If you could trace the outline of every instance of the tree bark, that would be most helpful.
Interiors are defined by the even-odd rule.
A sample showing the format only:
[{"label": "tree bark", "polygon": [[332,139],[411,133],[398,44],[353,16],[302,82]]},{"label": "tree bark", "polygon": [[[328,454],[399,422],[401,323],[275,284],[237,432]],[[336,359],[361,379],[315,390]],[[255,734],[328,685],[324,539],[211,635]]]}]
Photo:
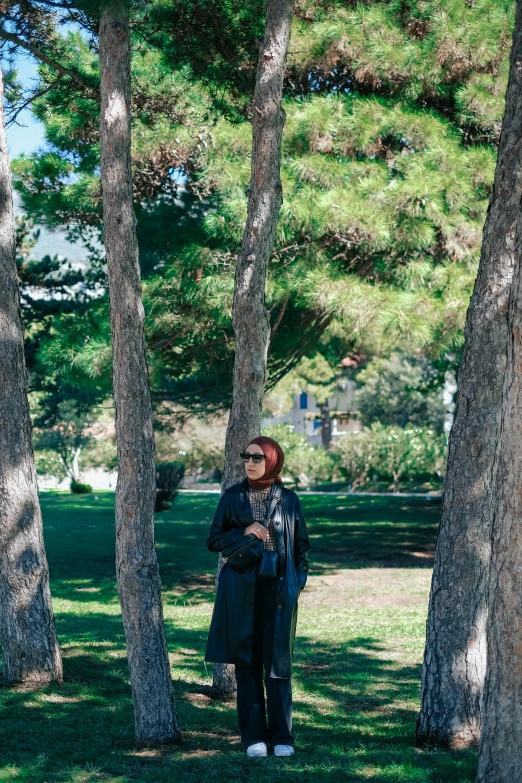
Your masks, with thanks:
[{"label": "tree bark", "polygon": [[100,136],[105,251],[108,271],[113,359],[113,389],[116,413],[116,434],[118,458],[118,478],[116,490],[116,545],[117,577],[127,648],[134,707],[136,740],[140,744],[161,744],[179,740],[180,730],[175,709],[162,609],[160,576],[154,541],[154,511],[156,488],[155,455],[152,412],[144,334],[144,321],[135,217],[133,205],[131,163],[130,62],[129,0],[114,0],[104,4],[101,15],[99,37],[101,80],[101,103]]},{"label": "tree bark", "polygon": [[323,447],[327,450],[330,450],[332,439],[332,431],[329,407],[328,401],[327,401],[319,405],[321,416],[321,439]]},{"label": "tree bark", "polygon": [[[217,698],[224,700],[231,698],[236,692],[237,687],[236,684],[235,669],[234,665],[217,663],[214,664],[213,675],[212,694]],[[220,554],[219,556],[217,578],[222,566],[222,559]]]},{"label": "tree bark", "polygon": [[27,377],[24,355],[24,339],[20,313],[20,301],[17,274],[11,179],[3,108],[4,90],[2,73],[0,69],[0,634],[4,663],[4,676],[8,681],[42,685],[63,678],[62,663],[51,602],[48,567],[43,538],[42,521],[32,443],[32,431],[27,394]]},{"label": "tree bark", "polygon": [[[253,105],[253,128],[251,174],[246,225],[236,268],[233,310],[233,325],[236,343],[233,382],[233,398],[226,436],[223,489],[244,478],[244,468],[239,455],[251,439],[260,433],[262,402],[266,380],[266,366],[270,332],[270,320],[265,301],[266,272],[273,244],[278,217],[283,198],[280,174],[282,138],[285,115],[282,105],[283,80],[294,6],[293,0],[267,0],[264,37],[259,54]],[[215,664],[213,688],[216,693],[229,694],[235,682],[229,666]]]},{"label": "tree bark", "polygon": [[482,699],[486,666],[486,621],[488,606],[487,594],[496,469],[495,455],[499,441],[502,392],[508,349],[508,305],[513,274],[516,228],[522,193],[522,35],[520,5],[518,1],[505,112],[493,188],[484,231],[479,271],[467,316],[464,353],[458,376],[458,392],[455,416],[449,443],[449,457],[428,613],[426,646],[422,675],[422,702],[417,728],[417,741],[457,748],[475,746],[480,739]]},{"label": "tree bark", "polygon": [[[515,242],[515,268],[509,304],[508,320],[507,363],[503,391],[496,476],[496,505],[492,524],[489,584],[489,613],[487,623],[488,662],[483,707],[483,734],[480,747],[477,783],[511,783],[522,780],[522,755],[520,751],[520,738],[522,734],[522,659],[521,650],[522,628],[522,536],[520,530],[522,506],[522,370],[522,221],[519,217]],[[518,120],[518,144],[522,144],[522,0],[517,0],[517,6],[511,67],[512,90],[508,87],[506,115]]]},{"label": "tree bark", "polygon": [[[520,437],[522,421],[522,276],[518,257],[510,309],[510,333],[504,399],[502,413],[497,479],[498,484],[497,507],[493,525],[490,572],[490,607],[487,627],[488,663],[483,712],[483,733],[480,749],[477,783],[511,783],[522,780],[522,755],[520,751],[520,740],[522,729],[522,659],[521,650],[522,628],[522,608],[520,602],[522,587],[522,537],[520,531],[520,522],[522,511],[522,443]],[[522,234],[519,230],[517,245],[522,241]]]}]

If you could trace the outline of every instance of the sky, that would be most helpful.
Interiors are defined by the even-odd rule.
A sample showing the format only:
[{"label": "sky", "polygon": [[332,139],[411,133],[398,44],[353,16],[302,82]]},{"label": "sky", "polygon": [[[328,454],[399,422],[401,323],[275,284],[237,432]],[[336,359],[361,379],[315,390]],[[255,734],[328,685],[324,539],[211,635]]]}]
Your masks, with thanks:
[{"label": "sky", "polygon": [[[37,120],[28,108],[18,118],[19,125],[12,125],[7,128],[7,134],[8,146],[11,159],[17,157],[22,153],[30,153],[44,144],[44,126]],[[37,75],[37,69],[36,64],[31,58],[19,56],[16,61],[16,69],[21,80],[25,85],[29,86],[33,85]]]},{"label": "sky", "polygon": [[[30,154],[45,144],[44,127],[35,117],[30,110],[26,109],[18,117],[18,124],[7,127],[7,137],[9,153],[11,160],[19,156],[23,153]],[[80,243],[71,243],[66,239],[65,232],[59,231],[49,231],[42,227],[40,231],[40,237],[32,252],[33,258],[41,258],[46,255],[58,255],[82,266],[84,260],[87,256],[87,249]],[[21,55],[15,60],[15,66],[20,81],[27,87],[35,86],[37,75],[37,64],[32,58]],[[15,213],[21,211],[20,200],[15,191],[14,196]]]}]

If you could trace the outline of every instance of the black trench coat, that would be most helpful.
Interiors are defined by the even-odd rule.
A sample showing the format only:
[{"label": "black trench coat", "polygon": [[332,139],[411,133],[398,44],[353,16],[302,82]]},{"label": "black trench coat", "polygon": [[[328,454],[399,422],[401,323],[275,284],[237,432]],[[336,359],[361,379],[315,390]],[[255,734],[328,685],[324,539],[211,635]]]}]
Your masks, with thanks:
[{"label": "black trench coat", "polygon": [[[308,565],[307,556],[310,549],[305,520],[299,499],[293,491],[283,487],[282,495],[273,515],[280,566],[280,572],[277,590],[277,605],[273,647],[271,677],[287,678],[291,676],[292,658],[297,618],[299,595],[307,580]],[[255,586],[257,566],[238,572],[225,563],[219,575],[216,598],[206,647],[205,660],[216,663],[241,664],[251,665]],[[211,552],[221,552],[224,546],[242,539],[246,527],[254,522],[248,494],[248,480],[245,480],[227,489],[221,496],[206,543]]]}]

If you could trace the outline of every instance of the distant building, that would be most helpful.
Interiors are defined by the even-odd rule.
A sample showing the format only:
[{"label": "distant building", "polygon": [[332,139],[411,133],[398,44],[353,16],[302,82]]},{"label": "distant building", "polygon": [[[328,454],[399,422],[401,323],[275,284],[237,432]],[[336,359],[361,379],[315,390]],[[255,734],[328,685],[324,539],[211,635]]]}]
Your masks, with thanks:
[{"label": "distant building", "polygon": [[[262,422],[262,427],[289,422],[293,424],[295,431],[306,434],[310,443],[321,444],[321,412],[314,396],[304,391],[298,394],[293,395],[293,405],[289,412],[280,417],[264,418]],[[331,421],[333,439],[340,435],[361,430],[362,426],[356,415],[353,405],[353,401],[356,385],[354,381],[344,378],[340,378],[338,390],[329,398],[328,403]]]}]

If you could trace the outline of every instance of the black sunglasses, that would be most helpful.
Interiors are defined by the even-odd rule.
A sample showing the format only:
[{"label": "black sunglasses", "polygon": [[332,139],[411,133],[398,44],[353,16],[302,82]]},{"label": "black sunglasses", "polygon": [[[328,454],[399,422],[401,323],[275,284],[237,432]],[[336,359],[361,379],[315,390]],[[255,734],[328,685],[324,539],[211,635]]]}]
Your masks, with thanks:
[{"label": "black sunglasses", "polygon": [[266,459],[264,454],[255,453],[253,454],[245,451],[240,454],[241,460],[246,463],[251,459],[255,464],[259,464],[262,460]]}]

